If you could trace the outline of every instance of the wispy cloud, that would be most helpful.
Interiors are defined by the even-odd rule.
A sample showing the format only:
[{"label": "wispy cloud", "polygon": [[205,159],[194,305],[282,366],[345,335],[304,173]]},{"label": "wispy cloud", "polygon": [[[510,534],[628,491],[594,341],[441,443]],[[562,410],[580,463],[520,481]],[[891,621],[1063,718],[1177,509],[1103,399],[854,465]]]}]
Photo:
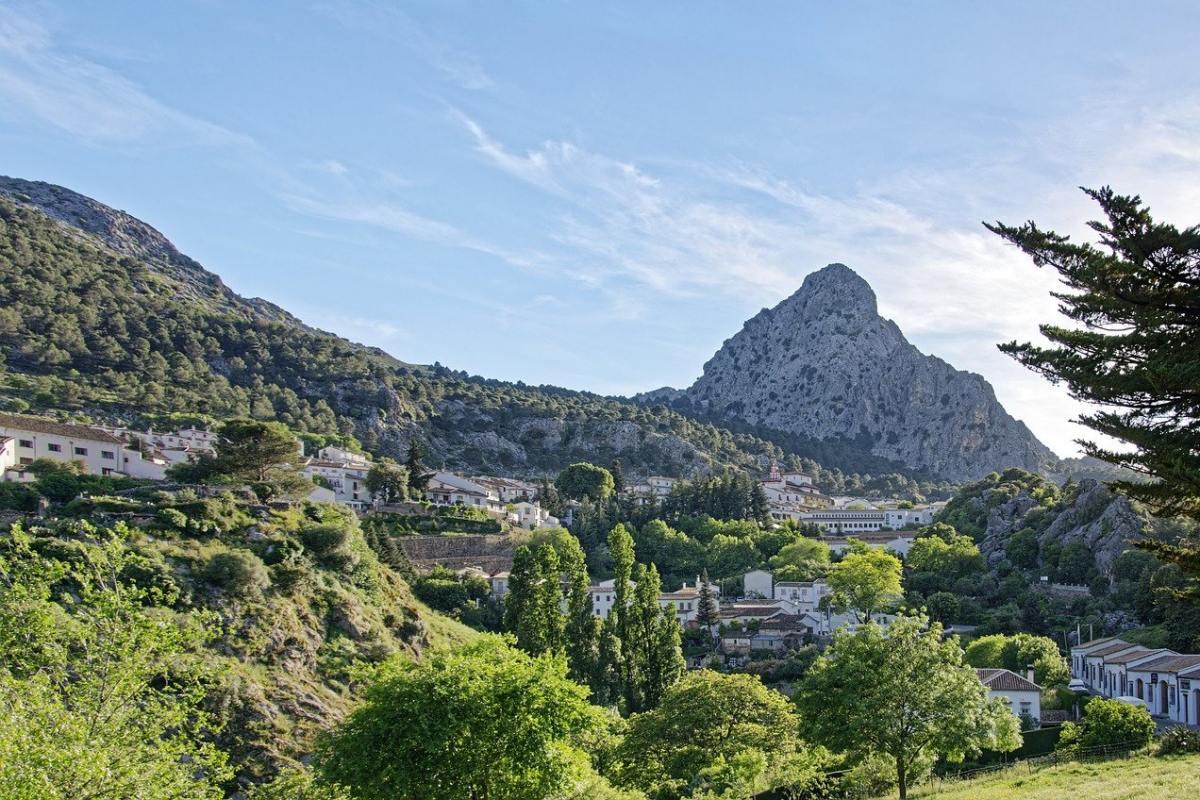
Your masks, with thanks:
[{"label": "wispy cloud", "polygon": [[127,144],[177,146],[202,145],[251,145],[252,139],[162,103],[133,82],[101,64],[64,52],[58,45],[53,32],[40,21],[14,6],[0,6],[0,108],[7,108],[10,113],[29,114],[76,137],[95,144]]},{"label": "wispy cloud", "polygon": [[459,88],[476,91],[491,88],[493,81],[474,56],[463,50],[457,49],[428,31],[409,15],[392,4],[370,0],[339,0],[332,2],[318,4],[316,8],[349,29],[382,37],[407,49],[429,64]]}]

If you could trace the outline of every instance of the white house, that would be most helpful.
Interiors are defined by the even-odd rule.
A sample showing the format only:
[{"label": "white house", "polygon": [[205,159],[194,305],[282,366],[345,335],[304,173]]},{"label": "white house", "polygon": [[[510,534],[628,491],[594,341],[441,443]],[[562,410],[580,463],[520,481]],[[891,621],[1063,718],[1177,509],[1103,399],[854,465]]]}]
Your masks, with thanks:
[{"label": "white house", "polygon": [[825,580],[818,579],[813,581],[797,582],[783,581],[775,583],[773,597],[777,600],[790,600],[801,612],[814,612],[818,610],[821,600],[832,592]]},{"label": "white house", "polygon": [[513,509],[519,525],[528,529],[533,529],[541,527],[559,527],[559,520],[544,509],[535,501],[522,501],[514,504]]},{"label": "white house", "polygon": [[14,440],[5,449],[12,448],[11,454],[3,457],[5,461],[12,461],[5,472],[5,480],[28,480],[23,468],[38,459],[78,463],[87,474],[158,478],[163,477],[164,465],[144,459],[141,453],[129,447],[124,440],[99,428],[22,415],[0,414],[0,438]]},{"label": "white house", "polygon": [[1071,658],[1070,664],[1072,677],[1089,683],[1086,660],[1087,655],[1092,652],[1122,641],[1117,637],[1103,637],[1078,644],[1070,648]]},{"label": "white house", "polygon": [[646,479],[646,483],[650,488],[651,492],[658,497],[664,497],[668,496],[673,488],[680,480],[676,478],[663,476],[650,476]]},{"label": "white house", "polygon": [[502,504],[532,500],[537,496],[537,487],[533,484],[515,479],[491,476],[477,476],[470,479],[474,483],[484,488],[495,492],[498,499]]},{"label": "white house", "polygon": [[1104,657],[1099,676],[1100,690],[1107,697],[1134,696],[1135,687],[1130,685],[1128,674],[1130,667],[1135,669],[1143,663],[1174,652],[1166,649],[1152,649],[1140,645],[1119,655]]},{"label": "white house", "polygon": [[885,527],[895,530],[932,525],[935,510],[930,506],[916,506],[908,509],[900,508],[890,508],[884,510],[885,520]]},{"label": "white house", "polygon": [[339,448],[323,448],[319,453],[319,457],[307,459],[301,473],[318,483],[325,483],[333,493],[335,502],[360,510],[364,509],[372,503],[373,497],[366,487],[366,480],[371,465],[369,460],[358,454],[350,453]]},{"label": "white house", "polygon": [[[670,606],[674,607],[677,619],[683,626],[695,620],[699,611],[700,591],[700,581],[697,577],[697,582],[690,586],[685,582],[678,591],[659,593],[658,604],[664,609]],[[615,580],[609,579],[589,587],[594,615],[606,620],[615,603]],[[720,590],[718,586],[710,582],[708,587],[716,607],[720,611]],[[631,580],[630,584],[631,590],[635,585]]]},{"label": "white house", "polygon": [[1104,663],[1105,657],[1114,657],[1126,654],[1136,654],[1139,650],[1140,646],[1117,639],[1105,646],[1085,654],[1084,658],[1085,668],[1085,680],[1090,688],[1096,693],[1107,694],[1105,684]]},{"label": "white house", "polygon": [[988,699],[999,697],[1004,700],[1015,716],[1027,715],[1040,724],[1041,716],[1041,687],[1033,682],[1032,669],[1026,678],[1006,669],[976,669],[977,676],[987,690]]},{"label": "white house", "polygon": [[509,587],[510,572],[506,571],[500,571],[491,575],[489,579],[492,594],[497,600],[501,599],[508,593]]},{"label": "white house", "polygon": [[819,537],[830,549],[834,553],[843,553],[849,549],[851,537],[871,547],[891,551],[902,557],[907,555],[915,538],[915,532],[894,531],[878,531],[880,532],[854,534],[839,536],[826,535]]},{"label": "white house", "polygon": [[478,508],[497,513],[503,513],[503,508],[498,491],[492,487],[481,484],[471,479],[448,472],[441,471],[434,474],[430,479],[426,489],[426,497],[436,505],[448,506],[459,505]]}]

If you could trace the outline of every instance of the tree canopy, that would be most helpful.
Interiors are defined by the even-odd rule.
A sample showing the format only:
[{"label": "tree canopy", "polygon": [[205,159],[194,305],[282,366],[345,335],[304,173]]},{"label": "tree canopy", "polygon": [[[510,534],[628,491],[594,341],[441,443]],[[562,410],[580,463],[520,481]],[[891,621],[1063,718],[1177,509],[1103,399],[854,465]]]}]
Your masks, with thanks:
[{"label": "tree canopy", "polygon": [[366,702],[323,742],[317,761],[318,771],[327,781],[347,787],[358,800],[524,800],[562,795],[592,775],[586,756],[574,743],[604,724],[598,710],[586,703],[587,689],[567,679],[565,661],[550,655],[534,657],[507,646],[499,637],[486,635],[456,651],[436,653],[420,664],[396,663],[369,689]]},{"label": "tree canopy", "polygon": [[812,741],[862,758],[885,756],[894,768],[901,800],[906,799],[909,780],[938,759],[959,760],[983,749],[1009,751],[1020,745],[1017,721],[1002,700],[990,700],[972,668],[963,664],[963,653],[955,638],[944,639],[941,626],[916,616],[901,616],[886,630],[871,622],[851,633],[844,629],[835,633],[834,642],[805,676],[795,697],[800,712],[802,733]]},{"label": "tree canopy", "polygon": [[883,610],[897,600],[901,594],[901,563],[898,558],[880,549],[868,548],[850,552],[839,562],[831,566],[827,575],[832,605],[839,610],[853,610],[862,622],[869,620],[873,614]]}]

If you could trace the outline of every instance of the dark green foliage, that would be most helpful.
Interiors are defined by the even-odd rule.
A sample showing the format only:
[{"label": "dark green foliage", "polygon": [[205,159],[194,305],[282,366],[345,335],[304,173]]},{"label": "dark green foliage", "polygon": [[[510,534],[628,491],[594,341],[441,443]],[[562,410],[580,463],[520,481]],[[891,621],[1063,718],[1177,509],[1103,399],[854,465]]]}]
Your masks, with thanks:
[{"label": "dark green foliage", "polygon": [[1200,519],[1200,432],[1194,422],[1200,415],[1200,347],[1200,227],[1181,229],[1154,221],[1139,198],[1118,195],[1108,188],[1084,192],[1099,204],[1106,220],[1088,224],[1099,236],[1099,244],[1078,243],[1030,222],[1016,228],[998,223],[986,226],[1027,253],[1038,266],[1051,266],[1069,291],[1055,294],[1063,314],[1083,327],[1046,324],[1039,329],[1053,347],[1009,342],[1000,349],[1056,383],[1065,383],[1073,395],[1107,409],[1079,417],[1081,423],[1102,434],[1132,445],[1132,450],[1115,451],[1085,442],[1087,454],[1158,479],[1151,483],[1121,482],[1121,490],[1168,513],[1187,513]]},{"label": "dark green foliage", "polygon": [[388,504],[395,503],[407,499],[409,490],[409,472],[407,467],[397,464],[390,459],[384,458],[372,464],[365,481],[365,487],[375,500]]},{"label": "dark green foliage", "polygon": [[561,472],[555,481],[555,487],[563,497],[579,500],[587,499],[597,502],[604,502],[615,493],[615,484],[613,476],[607,469],[588,463],[574,463]]},{"label": "dark green foliage", "polygon": [[1200,730],[1194,730],[1182,725],[1176,725],[1166,730],[1159,739],[1157,754],[1162,756],[1171,755],[1200,753]]},{"label": "dark green foliage", "polygon": [[300,530],[300,538],[304,545],[322,563],[334,569],[346,571],[352,570],[359,562],[360,554],[352,547],[355,540],[352,530],[345,524],[334,521],[318,524],[307,525]]}]

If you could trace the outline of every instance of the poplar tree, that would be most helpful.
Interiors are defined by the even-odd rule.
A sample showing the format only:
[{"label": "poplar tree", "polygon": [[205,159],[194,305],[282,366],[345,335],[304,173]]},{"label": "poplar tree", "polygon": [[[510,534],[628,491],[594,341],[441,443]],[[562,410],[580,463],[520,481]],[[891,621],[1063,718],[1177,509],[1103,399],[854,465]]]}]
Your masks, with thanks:
[{"label": "poplar tree", "polygon": [[[1078,417],[1081,424],[1130,446],[1118,452],[1089,441],[1079,442],[1087,454],[1155,479],[1149,482],[1118,481],[1113,487],[1166,515],[1183,514],[1200,520],[1200,225],[1182,229],[1154,220],[1139,197],[1118,195],[1108,188],[1083,191],[1099,205],[1106,219],[1088,223],[1099,236],[1099,244],[1071,242],[1068,237],[1040,229],[1033,221],[1014,227],[998,223],[985,226],[1029,255],[1037,266],[1051,266],[1069,291],[1054,293],[1061,312],[1077,326],[1046,324],[1039,328],[1052,347],[1010,341],[999,348],[1055,383],[1064,383],[1075,398],[1100,406],[1101,410]],[[1148,542],[1139,545],[1181,568],[1191,579],[1179,595],[1200,604],[1200,544],[1194,540],[1175,544]]]}]

